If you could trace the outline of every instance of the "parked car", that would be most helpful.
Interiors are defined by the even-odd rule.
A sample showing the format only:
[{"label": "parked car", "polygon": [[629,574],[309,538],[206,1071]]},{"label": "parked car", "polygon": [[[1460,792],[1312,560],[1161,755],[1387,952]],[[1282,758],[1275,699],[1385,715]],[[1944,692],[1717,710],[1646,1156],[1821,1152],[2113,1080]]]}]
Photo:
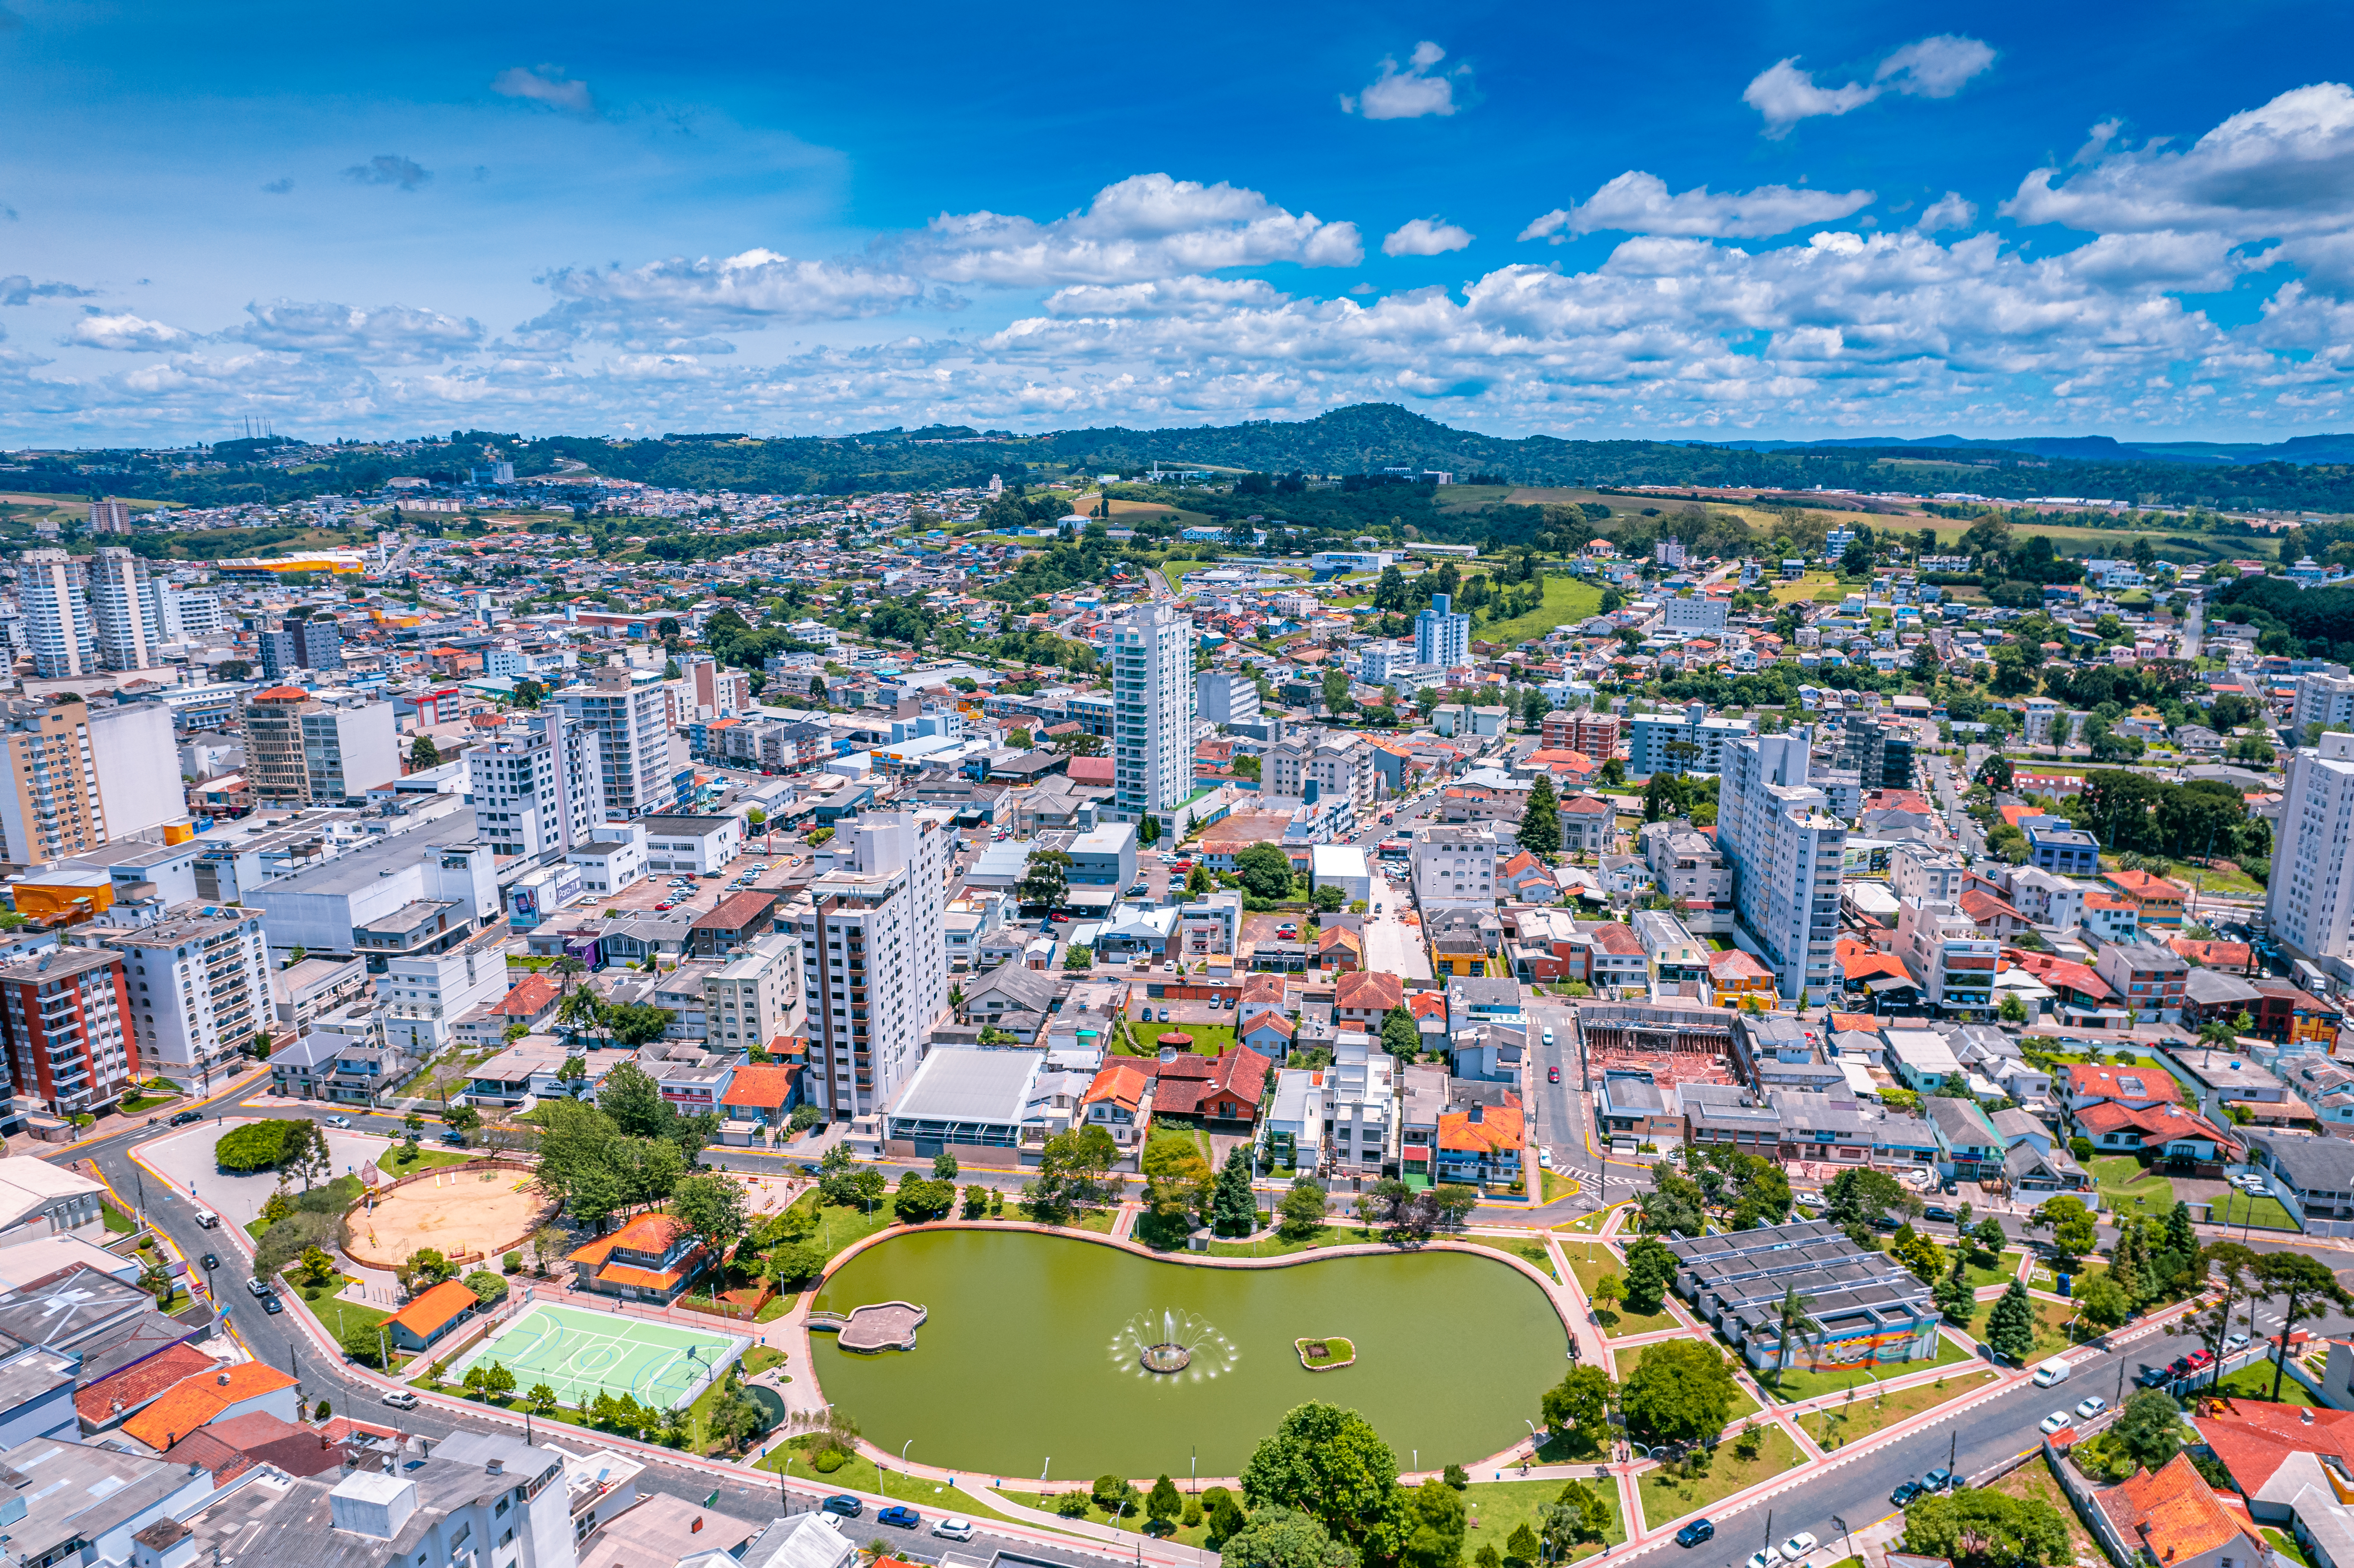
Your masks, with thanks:
[{"label": "parked car", "polygon": [[1770,1547],[1754,1553],[1744,1562],[1743,1568],[1773,1568],[1777,1560],[1775,1551]]},{"label": "parked car", "polygon": [[1955,1480],[1954,1472],[1941,1467],[1932,1470],[1921,1478],[1924,1491],[1939,1491],[1946,1489]]},{"label": "parked car", "polygon": [[1548,1067],[1548,1083],[1556,1084],[1561,1082],[1560,1070],[1557,1066]]},{"label": "parked car", "polygon": [[2070,1425],[2070,1418],[2065,1412],[2053,1412],[2046,1416],[2039,1425],[2039,1431],[2046,1435],[2056,1433]]},{"label": "parked car", "polygon": [[2188,1365],[2188,1370],[2195,1373],[2211,1364],[2214,1360],[2213,1354],[2202,1347],[2190,1352],[2184,1359]]},{"label": "parked car", "polygon": [[1922,1493],[1922,1489],[1918,1481],[1909,1479],[1900,1483],[1891,1493],[1891,1504],[1903,1509]]},{"label": "parked car", "polygon": [[220,1223],[218,1216],[208,1211],[198,1210],[194,1217],[196,1223],[199,1228],[208,1229],[217,1228]]},{"label": "parked car", "polygon": [[1538,1151],[1538,1159],[1541,1168],[1550,1171],[1553,1167],[1553,1162],[1549,1149],[1540,1148]]},{"label": "parked car", "polygon": [[217,1254],[208,1252],[202,1255],[199,1261],[199,1266],[208,1270],[217,1269],[219,1266],[218,1259]]},{"label": "parked car", "polygon": [[1956,1218],[1955,1212],[1941,1205],[1927,1205],[1923,1212],[1923,1217],[1929,1220],[1953,1224]]},{"label": "parked car", "polygon": [[903,1505],[896,1505],[880,1510],[876,1517],[878,1523],[896,1528],[910,1529],[919,1528],[922,1522],[921,1517],[916,1510]]},{"label": "parked car", "polygon": [[385,1393],[379,1402],[385,1405],[405,1411],[415,1410],[420,1402],[416,1393],[407,1389],[398,1389]]},{"label": "parked car", "polygon": [[969,1542],[972,1537],[976,1529],[970,1520],[957,1516],[949,1516],[936,1523],[931,1531],[934,1536],[960,1542]]},{"label": "parked car", "polygon": [[270,1287],[267,1282],[258,1277],[249,1279],[247,1286],[249,1293],[258,1298],[270,1294]]},{"label": "parked car", "polygon": [[2137,1374],[2135,1381],[2137,1385],[2146,1389],[2162,1386],[2174,1381],[2177,1375],[2170,1366],[2149,1367],[2146,1366]]},{"label": "parked car", "polygon": [[1892,1216],[1882,1214],[1876,1217],[1872,1223],[1874,1228],[1882,1231],[1893,1232],[1902,1228],[1902,1222]]},{"label": "parked car", "polygon": [[824,1511],[850,1518],[858,1518],[863,1515],[863,1500],[852,1494],[834,1494],[823,1499],[820,1507]]},{"label": "parked car", "polygon": [[1715,1532],[1715,1526],[1706,1517],[1691,1520],[1676,1533],[1675,1540],[1679,1545],[1689,1548],[1712,1539]]},{"label": "parked car", "polygon": [[1817,1537],[1810,1532],[1802,1531],[1791,1537],[1782,1543],[1780,1550],[1783,1558],[1787,1563],[1797,1563],[1815,1551],[1819,1544]]},{"label": "parked car", "polygon": [[2243,1332],[2235,1332],[2228,1337],[2224,1342],[2226,1353],[2236,1351],[2250,1344],[2250,1336]]},{"label": "parked car", "polygon": [[174,1127],[183,1126],[203,1119],[203,1111],[191,1108],[175,1114],[168,1119],[168,1125]]},{"label": "parked car", "polygon": [[439,1140],[443,1144],[461,1148],[465,1146],[465,1135],[463,1131],[454,1128],[446,1128],[440,1134]]},{"label": "parked car", "polygon": [[2094,1395],[2082,1400],[2074,1409],[2075,1415],[2088,1420],[2100,1414],[2107,1408],[2107,1401],[2101,1396]]},{"label": "parked car", "polygon": [[260,1298],[262,1308],[267,1315],[278,1315],[283,1311],[283,1305],[279,1297],[274,1294],[266,1294]]}]

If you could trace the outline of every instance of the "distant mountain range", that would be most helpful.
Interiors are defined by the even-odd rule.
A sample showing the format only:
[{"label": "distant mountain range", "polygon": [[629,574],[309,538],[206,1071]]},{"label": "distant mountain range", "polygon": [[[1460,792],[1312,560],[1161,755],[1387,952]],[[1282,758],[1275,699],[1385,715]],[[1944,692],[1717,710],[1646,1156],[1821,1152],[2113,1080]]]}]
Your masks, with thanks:
[{"label": "distant mountain range", "polygon": [[2273,462],[2300,464],[2354,462],[2354,434],[2320,434],[2293,438],[2277,443],[2124,442],[2106,436],[2030,437],[1999,440],[1965,438],[1950,435],[1917,438],[1863,437],[1811,440],[1750,440],[1684,443],[1755,451],[1849,448],[1894,449],[1899,448],[2000,450],[2069,461],[2117,463],[2140,461],[2243,465]]}]

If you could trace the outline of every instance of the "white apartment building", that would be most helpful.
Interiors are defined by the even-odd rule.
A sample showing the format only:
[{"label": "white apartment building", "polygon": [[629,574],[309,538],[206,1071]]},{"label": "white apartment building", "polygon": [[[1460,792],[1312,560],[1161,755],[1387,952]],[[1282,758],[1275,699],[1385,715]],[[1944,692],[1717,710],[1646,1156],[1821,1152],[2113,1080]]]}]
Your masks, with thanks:
[{"label": "white apartment building", "polygon": [[494,734],[488,745],[467,754],[468,802],[474,806],[482,835],[499,853],[536,856],[552,850],[568,851],[589,842],[606,821],[599,735],[590,725],[557,708],[513,717]]},{"label": "white apartment building", "polygon": [[1166,601],[1156,600],[1130,610],[1109,623],[1105,647],[1111,667],[1114,704],[1115,807],[1126,818],[1172,813],[1191,797],[1194,682],[1192,662],[1194,630],[1193,622]]},{"label": "white apartment building", "polygon": [[368,789],[401,778],[402,768],[393,705],[387,701],[333,706],[315,700],[303,688],[279,685],[256,694],[249,704],[245,721],[248,747],[247,774],[264,803],[337,806],[363,804]]},{"label": "white apartment building", "polygon": [[217,915],[192,913],[174,916],[157,924],[106,935],[102,943],[122,956],[130,1008],[129,1018],[143,1073],[164,1075],[186,1092],[207,1093],[213,1076],[232,1072],[241,1046],[272,1026],[270,966],[260,913],[234,910]]},{"label": "white apartment building", "polygon": [[811,883],[807,899],[788,912],[801,949],[801,998],[807,1013],[811,1099],[840,1119],[872,1116],[889,1106],[921,1062],[932,1023],[947,1008],[944,874],[950,861],[949,819],[941,812],[862,815],[847,861]]},{"label": "white apartment building", "polygon": [[739,955],[730,959],[704,980],[707,1037],[715,1048],[727,1054],[765,1045],[781,1036],[797,1033],[801,963],[799,938],[787,933],[775,933],[752,939]]},{"label": "white apartment building", "polygon": [[2354,735],[2326,731],[2316,747],[2296,749],[2290,758],[2266,900],[2270,930],[2298,957],[2341,972],[2354,953]]},{"label": "white apartment building", "polygon": [[605,823],[598,825],[589,842],[578,843],[567,853],[567,860],[580,870],[582,892],[587,895],[613,894],[635,884],[648,874],[647,839],[642,823]]},{"label": "white apartment building", "polygon": [[1382,1175],[1385,1162],[1394,1158],[1397,1099],[1394,1058],[1373,1047],[1366,1034],[1352,1033],[1335,1035],[1332,1064],[1326,1071],[1326,1158],[1334,1171],[1360,1175]]},{"label": "white apartment building", "polygon": [[1892,846],[1890,856],[1890,892],[1900,900],[1911,899],[1924,903],[1955,905],[1962,892],[1967,870],[1957,858],[1918,842],[1903,842]]},{"label": "white apartment building", "polygon": [[2346,666],[2334,664],[2297,675],[2291,725],[2301,735],[2306,726],[2317,722],[2328,728],[2354,728],[2354,682]]},{"label": "white apartment building", "polygon": [[[1694,702],[1681,711],[1634,715],[1629,728],[1628,773],[1644,778],[1655,773],[1723,773],[1727,747],[1756,732],[1753,721],[1709,716],[1704,705]],[[1670,747],[1690,746],[1690,751],[1671,750]]]},{"label": "white apartment building", "polygon": [[1306,735],[1277,744],[1265,753],[1263,787],[1267,796],[1303,799],[1310,782],[1317,783],[1320,800],[1348,800],[1360,809],[1374,803],[1378,779],[1372,746],[1362,735]]},{"label": "white apartment building", "polygon": [[552,699],[572,716],[588,723],[598,735],[605,810],[610,818],[630,820],[671,809],[676,802],[675,775],[684,758],[684,745],[673,735],[666,719],[668,699],[657,677],[651,673],[610,666],[588,672],[587,681],[555,693]]},{"label": "white apartment building", "polygon": [[1450,668],[1469,662],[1470,617],[1451,611],[1451,595],[1433,594],[1430,607],[1418,613],[1414,623],[1415,663]]},{"label": "white apartment building", "polygon": [[390,959],[376,983],[387,1043],[416,1058],[429,1055],[452,1043],[454,1022],[478,1007],[496,1002],[506,994],[505,933],[488,931],[440,952],[423,952]]},{"label": "white apartment building", "polygon": [[1990,1015],[1994,1003],[1992,989],[2000,946],[1952,905],[1939,900],[1901,899],[1893,949],[1939,1017],[1982,1021]]},{"label": "white apartment building", "polygon": [[1453,825],[1434,824],[1422,829],[1413,842],[1411,870],[1416,905],[1426,913],[1447,906],[1493,907],[1496,900],[1495,873],[1500,855],[1499,841],[1491,827],[1479,824]]},{"label": "white apartment building", "polygon": [[2086,885],[2053,873],[2024,866],[2010,868],[2005,880],[2011,906],[2034,924],[2069,929],[2084,924]]},{"label": "white apartment building", "polygon": [[89,595],[98,661],[101,668],[118,671],[139,670],[164,663],[159,649],[165,639],[154,615],[154,601],[145,562],[125,547],[102,547],[96,550],[89,569]]},{"label": "white apartment building", "polygon": [[166,643],[207,636],[225,629],[218,596],[209,590],[182,588],[152,573],[145,583],[152,621]]},{"label": "white apartment building", "polygon": [[39,678],[76,677],[92,673],[97,666],[95,635],[90,609],[82,588],[82,567],[63,550],[24,551],[18,561],[18,599],[26,638]]},{"label": "white apartment building", "polygon": [[1195,677],[1197,715],[1201,720],[1215,725],[1257,724],[1262,719],[1262,700],[1256,682],[1250,675],[1217,671],[1203,671]]},{"label": "white apartment building", "polygon": [[1669,598],[1662,606],[1662,625],[1670,631],[1694,635],[1724,630],[1727,623],[1727,608],[1725,599],[1704,596]]},{"label": "white apartment building", "polygon": [[1828,810],[1824,792],[1808,784],[1808,747],[1803,736],[1782,735],[1745,737],[1728,746],[1719,793],[1718,846],[1733,870],[1735,943],[1775,971],[1780,994],[1787,999],[1827,1000],[1835,982],[1834,953],[1839,927],[1845,824]]}]

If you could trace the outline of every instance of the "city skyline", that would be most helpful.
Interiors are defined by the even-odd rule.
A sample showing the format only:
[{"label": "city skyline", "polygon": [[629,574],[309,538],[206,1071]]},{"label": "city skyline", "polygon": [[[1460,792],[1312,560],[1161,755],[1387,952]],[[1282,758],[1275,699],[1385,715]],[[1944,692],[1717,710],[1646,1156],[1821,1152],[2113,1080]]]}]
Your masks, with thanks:
[{"label": "city skyline", "polygon": [[2354,90],[2270,47],[2286,23],[2324,62],[2349,23],[2311,7],[2162,12],[2122,51],[2107,16],[1834,7],[1799,16],[1718,6],[1686,19],[1538,17],[1496,9],[1417,15],[1204,11],[1193,33],[1252,45],[1227,52],[1122,34],[1064,52],[1051,15],[1013,37],[917,22],[882,39],[851,21],[720,12],[676,40],[609,10],[468,17],[461,51],[429,7],[396,33],[356,16],[249,26],[16,1],[0,20],[0,57],[16,67],[0,169],[0,429],[10,442],[89,444],[217,439],[250,418],[317,438],[472,427],[634,434],[710,428],[810,434],[939,420],[1021,429],[1288,419],[1376,400],[1498,434],[1713,436],[2076,433],[2261,439],[2345,428]]}]

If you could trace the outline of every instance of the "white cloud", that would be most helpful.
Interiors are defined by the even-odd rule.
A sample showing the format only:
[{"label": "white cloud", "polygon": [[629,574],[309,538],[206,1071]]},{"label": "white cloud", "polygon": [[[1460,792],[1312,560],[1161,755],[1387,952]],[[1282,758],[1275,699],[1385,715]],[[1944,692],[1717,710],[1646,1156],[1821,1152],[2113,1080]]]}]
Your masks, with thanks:
[{"label": "white cloud", "polygon": [[1262,279],[1226,279],[1192,276],[1146,282],[1112,285],[1075,285],[1055,291],[1043,302],[1046,313],[1055,316],[1154,316],[1175,315],[1201,318],[1243,307],[1265,309],[1278,306],[1288,298]]},{"label": "white cloud", "polygon": [[1379,76],[1357,95],[1342,95],[1339,101],[1344,113],[1360,114],[1370,121],[1454,115],[1459,107],[1455,97],[1455,83],[1459,80],[1468,84],[1471,68],[1461,64],[1450,71],[1434,74],[1435,69],[1446,57],[1445,48],[1427,39],[1416,44],[1403,71],[1392,56],[1379,61]]},{"label": "white cloud", "polygon": [[938,216],[922,231],[878,245],[878,251],[909,272],[942,281],[1006,287],[1127,282],[1284,261],[1308,266],[1353,266],[1363,260],[1363,242],[1353,223],[1319,220],[1312,213],[1293,214],[1257,192],[1221,182],[1212,186],[1153,173],[1131,176],[1099,191],[1087,209],[1046,223],[988,211]]},{"label": "white cloud", "polygon": [[1773,185],[1744,192],[1711,193],[1704,185],[1671,195],[1663,180],[1648,173],[1630,170],[1604,184],[1585,204],[1548,213],[1532,222],[1517,238],[1525,240],[1565,232],[1575,235],[1605,230],[1711,238],[1763,238],[1850,216],[1875,199],[1872,191],[1829,192]]},{"label": "white cloud", "polygon": [[390,366],[437,365],[454,355],[472,353],[484,335],[477,322],[399,304],[359,308],[333,302],[281,301],[247,305],[250,321],[222,334],[223,338],[265,350]]},{"label": "white cloud", "polygon": [[1469,231],[1435,217],[1412,219],[1384,238],[1381,248],[1384,254],[1391,256],[1432,256],[1462,249],[1468,247],[1475,238]]},{"label": "white cloud", "polygon": [[92,297],[97,291],[57,281],[36,283],[26,274],[11,274],[0,277],[0,305],[23,306],[37,299]]},{"label": "white cloud", "polygon": [[1976,225],[1978,207],[1956,192],[1948,191],[1938,200],[1929,205],[1912,227],[1915,233],[1932,235],[1950,229],[1968,229]]},{"label": "white cloud", "polygon": [[80,317],[59,341],[67,345],[127,352],[159,352],[195,343],[196,334],[130,313],[109,315],[96,313]]},{"label": "white cloud", "polygon": [[557,295],[557,305],[521,329],[528,333],[609,338],[627,347],[671,352],[725,352],[690,340],[716,327],[757,331],[771,322],[800,323],[855,320],[890,313],[922,299],[923,282],[895,270],[854,261],[816,261],[755,249],[720,260],[673,258],[631,269],[561,269],[540,279]]},{"label": "white cloud", "polygon": [[1765,117],[1766,136],[1779,138],[1799,121],[1813,117],[1843,115],[1891,93],[1928,98],[1948,98],[1993,64],[1997,53],[1983,41],[1956,35],[1935,35],[1900,47],[1882,58],[1869,83],[1851,80],[1840,87],[1825,87],[1816,82],[1811,72],[1798,68],[1797,56],[1786,57],[1751,80],[1742,98]]},{"label": "white cloud", "polygon": [[492,79],[491,90],[498,95],[535,103],[556,111],[594,119],[599,111],[587,83],[568,78],[561,66],[543,65],[536,68],[512,67]]},{"label": "white cloud", "polygon": [[[2055,223],[2094,232],[2214,230],[2245,239],[2335,232],[2354,219],[2354,90],[2327,81],[2285,91],[2262,106],[2232,115],[2186,149],[2172,152],[2158,144],[2103,154],[2092,167],[2062,181],[2061,170],[2046,167],[2031,172],[2000,211],[2024,224]],[[2096,131],[2096,155],[2113,143]]]}]

